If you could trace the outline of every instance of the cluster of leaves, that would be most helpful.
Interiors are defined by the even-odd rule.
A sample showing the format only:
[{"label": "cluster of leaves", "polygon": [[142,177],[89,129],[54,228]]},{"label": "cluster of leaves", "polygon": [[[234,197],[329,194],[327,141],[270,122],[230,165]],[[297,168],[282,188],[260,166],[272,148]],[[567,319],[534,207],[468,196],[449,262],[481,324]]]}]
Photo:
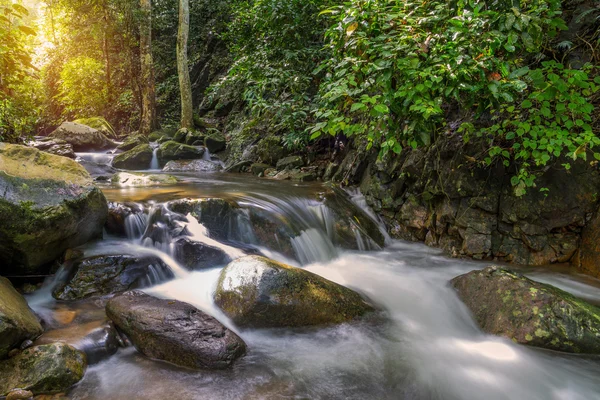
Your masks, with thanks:
[{"label": "cluster of leaves", "polygon": [[31,17],[28,10],[22,4],[4,0],[0,0],[0,141],[14,141],[21,136],[30,134],[37,119],[37,109],[31,100],[35,98],[35,91],[31,90],[34,85],[32,77],[36,69],[33,65],[30,53],[32,44],[32,38],[36,35],[36,31],[30,27]]},{"label": "cluster of leaves", "polygon": [[291,148],[300,148],[306,144],[308,139],[305,133],[306,127],[314,107],[313,99],[318,85],[312,72],[319,62],[326,57],[327,49],[323,49],[323,35],[327,26],[317,18],[318,13],[327,2],[322,0],[242,0],[235,3],[233,7],[233,17],[223,38],[229,43],[233,62],[227,77],[212,88],[213,94],[228,88],[247,104],[250,111],[254,117],[269,118],[273,131],[284,133],[284,143]]},{"label": "cluster of leaves", "polygon": [[[559,0],[508,1],[462,0],[451,2],[437,0],[426,1],[353,0],[321,12],[330,16],[332,23],[326,34],[331,56],[314,72],[325,75],[319,89],[319,108],[315,112],[316,122],[310,130],[312,139],[325,135],[356,136],[368,140],[368,146],[380,148],[380,156],[390,151],[399,153],[406,144],[415,147],[429,144],[437,133],[444,131],[449,120],[471,119],[463,129],[491,135],[488,164],[497,156],[520,162],[521,168],[513,182],[521,195],[523,187],[534,185],[529,167],[543,165],[566,152],[584,154],[581,149],[592,146],[596,140],[591,124],[593,109],[588,99],[597,89],[586,72],[565,69],[554,63],[544,63],[543,67],[530,70],[526,65],[539,63],[543,50],[559,31],[567,28],[561,17],[561,4]],[[518,123],[529,124],[532,128],[519,137],[522,127]],[[506,148],[494,144],[503,141],[517,146]],[[538,150],[546,141],[553,143],[546,151]],[[502,121],[489,126],[490,115]]]}]

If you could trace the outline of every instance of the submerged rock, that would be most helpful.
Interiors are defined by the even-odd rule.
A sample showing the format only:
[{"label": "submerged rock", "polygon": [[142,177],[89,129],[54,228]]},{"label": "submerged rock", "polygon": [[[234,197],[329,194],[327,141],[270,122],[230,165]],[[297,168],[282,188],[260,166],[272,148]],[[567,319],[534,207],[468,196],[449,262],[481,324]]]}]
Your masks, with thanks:
[{"label": "submerged rock", "polygon": [[185,237],[181,237],[174,242],[175,248],[175,258],[179,263],[188,268],[194,270],[213,267],[226,264],[231,260],[227,254],[220,249],[209,246],[203,243],[193,241]]},{"label": "submerged rock", "polygon": [[108,321],[94,321],[86,323],[45,332],[34,342],[34,345],[40,345],[56,343],[65,343],[85,353],[88,364],[93,364],[103,360],[109,357],[117,352],[119,345],[119,339],[118,334],[113,324]]},{"label": "submerged rock", "polygon": [[240,258],[227,265],[221,273],[215,294],[215,302],[238,326],[261,327],[292,327],[339,323],[345,322],[374,310],[358,293],[310,272],[271,260],[264,257],[252,255]]},{"label": "submerged rock", "polygon": [[205,160],[174,160],[168,162],[163,169],[164,172],[214,172],[219,171],[223,168],[221,166],[213,162]]},{"label": "submerged rock", "polygon": [[197,369],[205,368],[218,369],[227,368],[246,352],[246,345],[236,334],[224,326],[214,318],[186,303],[173,300],[159,299],[137,291],[131,291],[115,297],[109,301],[106,307],[107,316],[128,336],[139,351],[149,357],[167,361],[180,366]]},{"label": "submerged rock", "polygon": [[518,343],[560,351],[578,353],[600,353],[600,308],[591,305],[553,286],[536,282],[516,273],[497,267],[489,267],[482,270],[472,271],[451,280],[451,284],[457,291],[459,296],[471,311],[480,327],[487,333],[504,336]]},{"label": "submerged rock", "polygon": [[171,160],[192,159],[201,159],[204,153],[204,147],[196,147],[178,143],[174,141],[168,141],[161,144],[157,153],[157,157],[162,164],[164,164]]},{"label": "submerged rock", "polygon": [[36,394],[55,393],[64,391],[82,379],[86,368],[86,361],[85,354],[68,345],[61,343],[56,343],[32,347],[9,359],[0,362],[0,395],[4,395],[17,388],[29,390]]},{"label": "submerged rock", "polygon": [[177,183],[178,179],[172,175],[160,174],[153,174],[133,173],[119,172],[111,178],[112,183],[121,186],[141,187],[148,186],[153,186],[163,184],[168,185]]},{"label": "submerged rock", "polygon": [[0,276],[0,359],[6,358],[11,349],[19,346],[24,340],[30,340],[35,338],[40,335],[43,331],[42,327],[37,317],[29,307],[23,296],[16,291],[9,280]]},{"label": "submerged rock", "polygon": [[70,158],[75,159],[76,156],[73,150],[73,146],[64,140],[55,138],[47,138],[41,138],[28,143],[28,145],[37,149],[43,151],[53,154]]},{"label": "submerged rock", "polygon": [[42,152],[32,148],[18,145],[0,144],[0,164],[3,168],[0,172],[0,231],[0,274],[31,274],[43,272],[48,264],[55,260],[68,248],[73,248],[102,235],[102,228],[107,216],[107,202],[101,191],[96,187],[87,171],[78,163],[70,159]]},{"label": "submerged rock", "polygon": [[118,146],[117,145],[117,149],[124,151],[127,151],[132,149],[140,145],[147,144],[149,144],[149,140],[147,136],[139,134],[129,136],[123,143]]},{"label": "submerged rock", "polygon": [[104,150],[116,147],[116,144],[101,132],[88,126],[72,122],[65,122],[49,135],[49,137],[54,138],[61,139],[72,145],[74,150],[77,152],[93,151]]},{"label": "submerged rock", "polygon": [[159,258],[151,256],[141,257],[126,255],[111,255],[107,256],[93,256],[74,263],[71,275],[67,283],[57,286],[53,292],[55,298],[61,300],[77,300],[94,296],[102,296],[132,289],[145,287],[173,278],[172,271]]},{"label": "submerged rock", "polygon": [[133,170],[140,170],[149,169],[153,155],[153,151],[150,145],[146,143],[147,144],[141,144],[129,150],[114,157],[112,164],[114,168]]}]

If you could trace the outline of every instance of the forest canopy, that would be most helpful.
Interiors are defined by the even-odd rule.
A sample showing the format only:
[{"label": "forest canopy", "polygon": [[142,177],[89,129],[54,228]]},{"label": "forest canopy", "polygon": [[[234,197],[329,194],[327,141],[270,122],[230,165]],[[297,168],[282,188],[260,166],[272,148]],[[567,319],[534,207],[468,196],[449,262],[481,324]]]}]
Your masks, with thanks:
[{"label": "forest canopy", "polygon": [[[555,0],[515,1],[431,1],[350,0],[344,3],[327,0],[261,0],[201,1],[190,1],[187,59],[195,115],[207,104],[225,96],[241,110],[246,122],[259,119],[268,122],[270,132],[281,137],[287,148],[299,151],[329,137],[351,138],[357,146],[377,150],[381,158],[409,147],[427,146],[441,135],[452,135],[464,141],[481,142],[481,155],[475,161],[488,166],[498,162],[514,167],[513,185],[520,192],[534,185],[534,176],[557,158],[569,169],[569,160],[585,157],[599,157],[599,123],[600,5],[586,0],[575,4]],[[178,2],[174,0],[151,1],[151,19],[140,7],[141,2],[121,0],[0,0],[0,138],[10,142],[49,131],[65,120],[102,116],[124,136],[139,129],[146,83],[139,59],[145,23],[150,20],[152,67],[156,88],[156,127],[177,126],[181,115],[177,62]]]}]

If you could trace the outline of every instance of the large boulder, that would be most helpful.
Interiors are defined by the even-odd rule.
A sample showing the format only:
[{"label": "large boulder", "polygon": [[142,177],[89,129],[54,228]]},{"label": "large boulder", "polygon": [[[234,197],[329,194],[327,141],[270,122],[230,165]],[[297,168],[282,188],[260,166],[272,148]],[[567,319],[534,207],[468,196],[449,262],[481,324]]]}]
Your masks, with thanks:
[{"label": "large boulder", "polygon": [[222,270],[215,294],[215,302],[238,326],[261,327],[292,327],[339,323],[351,320],[373,310],[372,306],[357,293],[349,289],[310,272],[271,260],[261,256],[251,255],[234,260]]},{"label": "large boulder", "polygon": [[169,161],[163,168],[163,172],[214,172],[219,171],[223,168],[220,165],[213,162],[201,159],[203,160],[177,160]]},{"label": "large boulder", "polygon": [[61,139],[72,145],[74,150],[79,152],[105,150],[116,147],[116,143],[111,140],[98,130],[85,125],[72,122],[65,122],[49,135],[52,138]]},{"label": "large boulder", "polygon": [[55,138],[44,137],[35,140],[28,143],[28,145],[37,149],[43,151],[53,154],[70,158],[75,159],[76,156],[73,150],[73,146],[64,140]]},{"label": "large boulder", "polygon": [[82,379],[87,365],[85,354],[66,344],[60,343],[56,343],[32,347],[5,361],[0,361],[0,395],[5,395],[12,390],[18,388],[29,390],[36,394],[50,394],[64,391]]},{"label": "large boulder", "polygon": [[92,117],[88,118],[83,118],[75,120],[72,122],[88,126],[99,131],[106,136],[113,139],[117,139],[117,135],[110,123],[105,119],[101,117]]},{"label": "large boulder", "polygon": [[141,144],[114,157],[112,164],[113,167],[121,169],[134,170],[142,170],[149,169],[153,155],[153,150],[150,145],[146,143],[147,144]]},{"label": "large boulder", "polygon": [[87,171],[76,162],[70,159],[42,152],[32,148],[18,145],[0,144],[0,222],[0,274],[33,274],[44,271],[44,267],[59,257],[66,249],[75,247],[102,236],[102,229],[107,216],[107,202],[101,191],[96,187]]},{"label": "large boulder", "polygon": [[188,159],[201,159],[204,153],[204,147],[196,147],[178,143],[174,141],[168,141],[161,144],[158,151],[157,155],[159,160],[161,164],[165,164],[169,161],[173,160]]},{"label": "large boulder", "polygon": [[103,296],[113,293],[121,292],[131,289],[146,287],[174,277],[172,271],[158,258],[153,256],[139,257],[125,255],[92,256],[75,262],[72,268],[71,275],[67,282],[56,287],[52,295],[58,300],[77,300],[90,297]]},{"label": "large boulder", "polygon": [[0,359],[6,358],[11,349],[19,346],[23,341],[33,339],[41,334],[43,331],[42,327],[37,317],[29,307],[23,296],[16,291],[8,279],[0,276]]},{"label": "large boulder", "polygon": [[461,299],[471,311],[479,326],[488,333],[507,337],[518,343],[560,351],[578,353],[600,353],[600,309],[561,290],[550,285],[535,282],[519,274],[497,267],[489,267],[482,270],[473,271],[455,278],[451,282]]},{"label": "large boulder", "polygon": [[167,361],[180,366],[197,369],[205,368],[222,369],[231,366],[234,361],[245,353],[246,345],[237,335],[210,316],[190,305],[182,302],[156,298],[138,291],[131,291],[115,297],[107,303],[106,310],[108,316],[122,332],[128,336],[139,351],[149,357]]},{"label": "large boulder", "polygon": [[149,143],[149,139],[147,136],[139,134],[135,134],[128,137],[123,143],[118,146],[117,147],[118,150],[127,151],[132,149],[140,145]]}]

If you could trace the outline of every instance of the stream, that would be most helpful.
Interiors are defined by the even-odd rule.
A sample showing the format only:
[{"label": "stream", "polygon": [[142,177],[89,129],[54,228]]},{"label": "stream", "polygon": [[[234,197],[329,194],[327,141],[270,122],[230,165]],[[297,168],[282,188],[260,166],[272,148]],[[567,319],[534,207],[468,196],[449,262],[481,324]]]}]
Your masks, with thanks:
[{"label": "stream", "polygon": [[[241,336],[248,346],[248,353],[228,371],[191,371],[144,357],[132,347],[122,348],[114,355],[89,367],[83,380],[67,394],[72,399],[382,399],[588,400],[600,399],[600,358],[570,355],[517,345],[507,339],[486,335],[479,330],[465,307],[447,284],[450,278],[490,264],[448,258],[439,251],[420,244],[401,242],[386,238],[385,248],[379,248],[361,229],[352,228],[357,245],[343,249],[335,238],[334,228],[340,219],[319,195],[325,188],[323,184],[286,182],[222,173],[199,175],[178,175],[178,184],[143,187],[104,184],[102,188],[108,200],[132,205],[143,211],[130,215],[125,222],[127,238],[106,234],[104,239],[83,247],[86,256],[113,254],[157,254],[169,267],[174,278],[169,280],[159,272],[147,278],[154,284],[143,290],[152,295],[187,302],[214,316]],[[327,327],[299,329],[238,329],[213,305],[212,296],[222,265],[190,272],[174,259],[171,232],[178,227],[185,230],[191,240],[217,247],[233,259],[252,251],[303,268],[360,292],[386,312],[360,321]],[[190,215],[176,214],[173,220],[154,224],[165,231],[143,238],[156,213],[171,215],[169,202],[187,198],[217,198],[235,202],[240,209],[222,225],[223,233],[218,240],[204,224]],[[45,287],[28,297],[29,304],[43,317],[72,311],[77,315],[67,328],[104,318],[102,301],[61,302],[51,299],[50,288],[60,279],[60,273]],[[596,304],[600,304],[600,281],[569,273],[565,267],[519,269],[533,279],[552,284]],[[256,236],[249,215],[259,212],[280,223],[283,230],[293,232],[290,252],[266,244]],[[352,192],[350,197],[355,207],[366,207],[360,193]]]}]

